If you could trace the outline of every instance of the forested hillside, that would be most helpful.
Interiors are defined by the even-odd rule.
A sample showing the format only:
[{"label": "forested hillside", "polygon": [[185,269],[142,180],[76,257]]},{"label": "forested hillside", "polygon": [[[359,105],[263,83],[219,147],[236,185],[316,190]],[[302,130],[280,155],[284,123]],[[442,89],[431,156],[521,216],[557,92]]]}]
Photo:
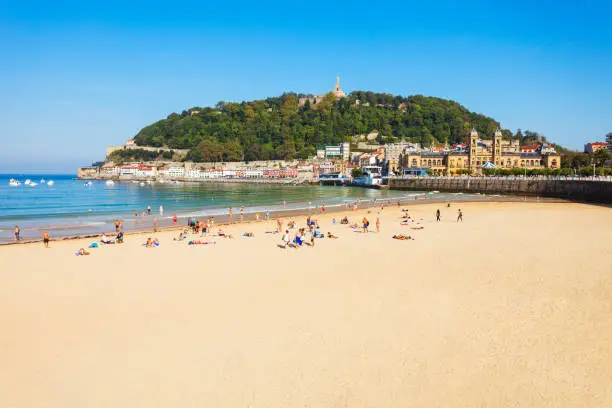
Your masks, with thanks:
[{"label": "forested hillside", "polygon": [[[290,93],[278,97],[239,103],[220,102],[214,107],[203,108],[195,107],[178,114],[174,112],[166,118],[144,128],[135,136],[137,145],[191,149],[187,159],[195,161],[230,161],[245,160],[306,158],[315,154],[316,147],[320,145],[351,141],[353,136],[378,131],[378,141],[384,143],[402,140],[421,143],[425,146],[444,143],[454,143],[466,141],[471,128],[475,128],[483,138],[489,138],[500,124],[493,119],[470,111],[454,101],[419,95],[405,97],[368,92],[357,91],[338,101],[332,94],[327,94],[318,104],[298,106],[299,95]],[[510,138],[515,136],[508,130],[503,130],[504,136]]]}]

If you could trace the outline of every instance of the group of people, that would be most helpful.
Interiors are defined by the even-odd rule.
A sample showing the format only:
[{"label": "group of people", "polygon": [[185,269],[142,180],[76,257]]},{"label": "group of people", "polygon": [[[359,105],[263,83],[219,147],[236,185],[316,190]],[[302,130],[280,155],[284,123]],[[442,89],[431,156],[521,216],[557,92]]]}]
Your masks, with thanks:
[{"label": "group of people", "polygon": [[194,218],[189,217],[187,221],[187,225],[193,234],[201,234],[201,236],[205,236],[212,231],[215,224],[215,218],[216,217],[212,216],[207,218],[206,222],[202,222]]}]

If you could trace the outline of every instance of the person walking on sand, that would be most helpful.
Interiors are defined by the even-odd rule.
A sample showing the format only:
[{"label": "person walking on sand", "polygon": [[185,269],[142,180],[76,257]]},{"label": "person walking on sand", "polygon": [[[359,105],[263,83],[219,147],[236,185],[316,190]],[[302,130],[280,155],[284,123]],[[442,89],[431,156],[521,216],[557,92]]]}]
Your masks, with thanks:
[{"label": "person walking on sand", "polygon": [[376,230],[378,234],[380,231],[380,220],[378,216],[376,219]]},{"label": "person walking on sand", "polygon": [[363,233],[368,233],[369,222],[365,216],[362,220],[363,228]]},{"label": "person walking on sand", "polygon": [[441,219],[440,217],[441,213],[440,215],[440,211],[441,210],[437,209],[436,214],[436,220],[438,223]]},{"label": "person walking on sand", "polygon": [[15,241],[19,242],[21,238],[20,235],[20,229],[16,224],[14,228],[14,233]]},{"label": "person walking on sand", "polygon": [[158,220],[156,217],[154,220],[153,227],[153,231],[156,232],[158,231]]},{"label": "person walking on sand", "polygon": [[463,214],[461,210],[462,209],[458,209],[458,213],[457,222],[461,221],[462,223],[463,221]]},{"label": "person walking on sand", "polygon": [[49,234],[47,231],[43,231],[42,237],[44,246],[45,248],[49,248],[49,244],[50,238]]},{"label": "person walking on sand", "polygon": [[282,247],[285,248],[286,248],[290,241],[289,231],[287,230],[286,230],[282,237],[282,243],[283,241]]}]

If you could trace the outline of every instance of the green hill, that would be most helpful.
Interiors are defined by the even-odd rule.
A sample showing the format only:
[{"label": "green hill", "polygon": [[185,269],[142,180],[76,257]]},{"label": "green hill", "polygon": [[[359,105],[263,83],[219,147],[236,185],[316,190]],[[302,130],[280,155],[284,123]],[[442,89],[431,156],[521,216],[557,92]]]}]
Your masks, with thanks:
[{"label": "green hill", "polygon": [[[490,138],[500,123],[489,117],[472,112],[454,101],[419,95],[406,97],[368,92],[356,91],[338,101],[331,93],[326,95],[313,106],[308,101],[301,107],[298,102],[303,95],[288,93],[278,97],[239,103],[220,102],[214,107],[201,108],[194,107],[179,114],[175,113],[142,129],[135,137],[136,145],[191,149],[187,159],[195,161],[225,161],[306,158],[315,154],[316,146],[351,141],[353,136],[379,131],[378,142],[385,143],[403,140],[420,143],[426,146],[434,144],[466,142],[471,129],[475,128],[483,138]],[[514,137],[510,131],[503,129],[505,138]]]}]

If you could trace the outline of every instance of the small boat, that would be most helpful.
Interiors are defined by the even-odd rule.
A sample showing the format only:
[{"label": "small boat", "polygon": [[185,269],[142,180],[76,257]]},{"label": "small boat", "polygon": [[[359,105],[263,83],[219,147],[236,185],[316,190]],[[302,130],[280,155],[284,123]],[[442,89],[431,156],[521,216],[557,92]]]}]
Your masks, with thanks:
[{"label": "small boat", "polygon": [[22,185],[20,184],[22,183],[12,178],[9,181],[9,185],[14,187]]},{"label": "small boat", "polygon": [[53,180],[49,180],[46,184],[49,186],[53,186],[54,185],[54,181]]},{"label": "small boat", "polygon": [[83,185],[87,187],[88,187],[92,186],[92,182],[90,181],[87,182]]},{"label": "small boat", "polygon": [[45,184],[46,182],[44,178],[43,177],[40,181],[40,184]]},{"label": "small boat", "polygon": [[115,185],[114,181],[112,180],[107,180],[106,183],[107,186],[111,186]]},{"label": "small boat", "polygon": [[31,182],[31,180],[30,179],[26,179],[24,183],[25,185],[29,185]]}]

